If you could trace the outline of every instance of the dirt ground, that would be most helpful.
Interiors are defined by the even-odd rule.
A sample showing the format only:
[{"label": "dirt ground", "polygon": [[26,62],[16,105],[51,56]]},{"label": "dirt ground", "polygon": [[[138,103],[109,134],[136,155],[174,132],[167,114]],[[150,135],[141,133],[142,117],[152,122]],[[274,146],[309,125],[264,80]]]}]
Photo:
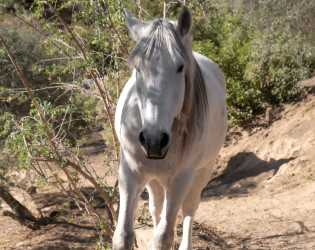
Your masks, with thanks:
[{"label": "dirt ground", "polygon": [[[313,91],[305,99],[285,105],[281,110],[271,110],[271,120],[265,121],[263,116],[250,128],[245,129],[235,128],[230,129],[225,147],[221,151],[213,177],[202,192],[202,201],[196,214],[193,232],[194,249],[315,249],[315,96]],[[32,194],[33,201],[43,214],[58,213],[51,224],[37,231],[33,231],[21,226],[16,222],[7,217],[0,216],[0,249],[95,249],[99,235],[95,228],[92,220],[88,217],[83,216],[81,211],[72,204],[68,209],[61,206],[66,200],[57,190],[47,192],[47,190]],[[89,163],[93,165],[96,171],[105,176],[104,158],[103,154],[104,144],[99,131],[91,137],[91,142],[88,146],[91,151]],[[116,174],[106,179],[110,185],[114,185]],[[181,224],[179,224],[177,242],[181,236]],[[94,192],[86,185],[85,192]],[[103,208],[101,203],[96,209],[101,212]],[[142,206],[148,201],[144,198]],[[42,203],[44,197],[48,202]],[[73,220],[68,220],[75,215]]]}]

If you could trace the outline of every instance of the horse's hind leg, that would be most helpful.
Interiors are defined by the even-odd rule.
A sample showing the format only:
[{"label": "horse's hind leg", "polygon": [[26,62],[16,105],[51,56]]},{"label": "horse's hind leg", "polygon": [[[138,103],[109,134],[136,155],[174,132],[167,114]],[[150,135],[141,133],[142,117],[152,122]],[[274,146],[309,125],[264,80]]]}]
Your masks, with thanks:
[{"label": "horse's hind leg", "polygon": [[190,190],[183,203],[182,208],[183,220],[184,218],[183,225],[183,235],[179,250],[192,250],[192,229],[193,219],[198,208],[200,202],[200,198],[201,192],[203,188],[207,183],[209,179],[209,170],[207,169],[199,169],[196,173],[195,177]]},{"label": "horse's hind leg", "polygon": [[160,220],[161,212],[162,212],[163,204],[165,196],[165,191],[163,187],[161,186],[157,180],[151,180],[147,186],[147,187],[149,194],[149,208],[153,221],[154,227],[155,229]]}]

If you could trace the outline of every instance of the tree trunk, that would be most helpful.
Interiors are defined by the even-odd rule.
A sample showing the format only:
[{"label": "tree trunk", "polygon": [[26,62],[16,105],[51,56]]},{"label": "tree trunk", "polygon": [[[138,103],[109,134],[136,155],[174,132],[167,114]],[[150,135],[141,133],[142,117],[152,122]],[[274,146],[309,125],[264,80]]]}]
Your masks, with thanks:
[{"label": "tree trunk", "polygon": [[42,222],[40,219],[36,219],[30,211],[12,196],[5,187],[0,184],[0,198],[2,198],[7,205],[14,211],[14,213],[7,211],[4,212],[4,215],[9,216],[14,219],[16,220],[23,225],[24,225],[33,230],[36,230],[40,228],[40,224],[42,224]]}]

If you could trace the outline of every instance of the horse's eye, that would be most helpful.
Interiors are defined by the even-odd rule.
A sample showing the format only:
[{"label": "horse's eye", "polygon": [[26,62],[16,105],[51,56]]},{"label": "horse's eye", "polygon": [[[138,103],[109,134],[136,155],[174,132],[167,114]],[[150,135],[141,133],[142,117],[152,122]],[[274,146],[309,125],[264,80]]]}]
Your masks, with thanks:
[{"label": "horse's eye", "polygon": [[184,65],[180,65],[177,70],[177,73],[181,73],[183,71],[184,67]]},{"label": "horse's eye", "polygon": [[136,68],[137,72],[140,73],[140,69],[138,68]]}]

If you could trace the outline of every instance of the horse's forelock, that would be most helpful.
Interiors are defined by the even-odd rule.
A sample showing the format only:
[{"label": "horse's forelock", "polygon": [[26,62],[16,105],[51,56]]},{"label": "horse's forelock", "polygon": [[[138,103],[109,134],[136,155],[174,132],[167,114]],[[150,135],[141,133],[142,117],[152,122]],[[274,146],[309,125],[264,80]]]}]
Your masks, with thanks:
[{"label": "horse's forelock", "polygon": [[186,50],[181,41],[179,37],[173,24],[169,21],[165,19],[157,19],[149,23],[149,29],[146,35],[139,40],[136,45],[131,52],[128,58],[128,63],[133,67],[139,67],[150,60],[155,53],[163,46],[166,46],[168,50],[173,57],[179,58],[184,61],[189,60]]}]

